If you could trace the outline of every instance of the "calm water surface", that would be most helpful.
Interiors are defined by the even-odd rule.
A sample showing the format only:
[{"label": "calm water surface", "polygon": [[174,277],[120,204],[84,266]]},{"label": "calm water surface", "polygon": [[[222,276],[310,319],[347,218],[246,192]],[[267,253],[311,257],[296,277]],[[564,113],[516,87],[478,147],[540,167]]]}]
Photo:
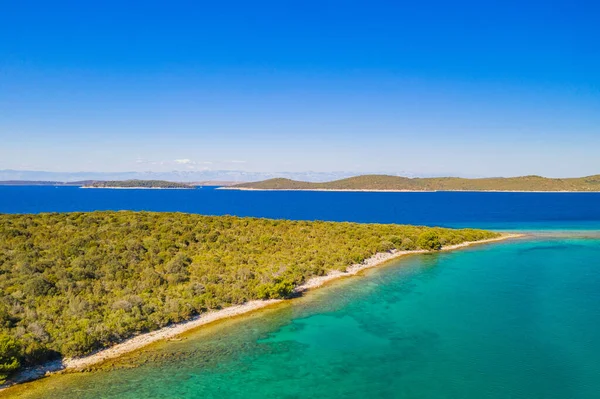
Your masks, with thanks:
[{"label": "calm water surface", "polygon": [[471,193],[453,192],[418,193],[314,192],[216,190],[212,188],[202,188],[194,190],[132,190],[82,189],[75,187],[20,187],[0,186],[0,213],[23,213],[119,210],[174,211],[214,215],[233,215],[292,219],[392,223],[450,226],[480,226],[501,229],[600,229],[600,193]]},{"label": "calm water surface", "polygon": [[313,219],[368,221],[546,230],[544,234],[528,239],[476,247],[457,252],[412,256],[354,278],[344,280],[277,307],[247,317],[230,320],[186,335],[182,341],[157,344],[117,361],[104,371],[51,377],[4,392],[4,397],[29,398],[300,398],[518,398],[600,398],[600,240],[600,194],[393,193],[304,193],[240,192],[212,190],[176,191],[84,190],[72,188],[0,188],[0,212],[27,212],[113,209],[174,210],[212,214],[227,214]]}]

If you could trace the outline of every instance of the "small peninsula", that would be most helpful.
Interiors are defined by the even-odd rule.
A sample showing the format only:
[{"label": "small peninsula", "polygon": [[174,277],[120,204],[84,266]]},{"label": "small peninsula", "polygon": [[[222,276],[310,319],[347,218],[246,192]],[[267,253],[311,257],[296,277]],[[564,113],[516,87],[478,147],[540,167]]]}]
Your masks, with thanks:
[{"label": "small peninsula", "polygon": [[160,180],[125,180],[123,181],[95,181],[89,184],[81,186],[84,188],[105,188],[126,189],[124,188],[133,189],[193,189],[196,187],[190,184],[176,182],[172,182]]},{"label": "small peninsula", "polygon": [[478,191],[555,192],[600,192],[600,175],[577,178],[547,178],[539,176],[528,176],[504,178],[481,178],[473,179],[453,177],[427,178],[411,178],[387,175],[362,175],[344,179],[320,183],[298,181],[282,178],[277,178],[256,182],[237,184],[226,189],[280,190],[349,191]]},{"label": "small peninsula", "polygon": [[[192,328],[212,320],[246,312],[292,296],[302,290],[317,286],[330,279],[352,274],[404,254],[457,248],[471,243],[502,239],[499,233],[473,229],[454,229],[399,225],[277,220],[189,214],[122,211],[118,212],[103,211],[84,213],[2,214],[0,218],[0,345],[4,350],[0,358],[0,382],[23,368],[58,361],[61,369],[66,365],[89,364],[79,359],[70,360],[114,345],[134,336],[142,336],[141,343],[126,346],[121,351],[131,351],[151,341],[145,336],[175,323],[190,322],[179,329]],[[103,360],[99,355],[91,363]],[[160,331],[157,338],[166,336]]]}]

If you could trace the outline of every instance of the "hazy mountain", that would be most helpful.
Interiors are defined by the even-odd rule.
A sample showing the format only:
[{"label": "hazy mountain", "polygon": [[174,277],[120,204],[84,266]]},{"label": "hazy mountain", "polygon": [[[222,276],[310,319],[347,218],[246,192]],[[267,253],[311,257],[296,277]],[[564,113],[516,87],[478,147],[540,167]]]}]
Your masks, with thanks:
[{"label": "hazy mountain", "polygon": [[352,176],[356,174],[351,172],[303,172],[299,173],[291,172],[266,173],[229,170],[191,171],[149,172],[58,172],[11,170],[0,170],[0,181],[10,180],[71,182],[75,181],[98,180],[127,180],[131,179],[150,180],[163,180],[181,182],[220,181],[245,182],[262,180],[279,177],[319,182],[333,180]]},{"label": "hazy mountain", "polygon": [[[138,172],[58,172],[13,170],[12,169],[0,170],[0,181],[44,181],[67,182],[98,180],[128,180],[132,179],[147,180],[162,180],[178,182],[196,182],[217,181],[234,182],[238,183],[260,181],[275,178],[283,178],[311,182],[324,182],[341,179],[358,175],[358,172],[341,171],[333,172],[317,172],[313,171],[299,172],[251,172],[236,170],[206,170],[202,171]],[[407,177],[434,177],[442,175],[426,175],[403,171],[384,174]]]}]

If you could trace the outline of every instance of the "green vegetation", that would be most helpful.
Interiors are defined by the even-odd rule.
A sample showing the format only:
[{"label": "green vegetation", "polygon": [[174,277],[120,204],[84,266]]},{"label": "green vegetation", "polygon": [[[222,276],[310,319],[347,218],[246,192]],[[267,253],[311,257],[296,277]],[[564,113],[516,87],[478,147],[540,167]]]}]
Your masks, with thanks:
[{"label": "green vegetation", "polygon": [[419,237],[416,244],[419,248],[427,250],[439,250],[442,248],[442,244],[439,238],[437,233],[434,231],[424,231]]},{"label": "green vegetation", "polygon": [[36,364],[55,356],[78,356],[115,343],[133,335],[185,320],[207,311],[262,298],[283,298],[289,296],[293,288],[313,276],[323,275],[332,270],[342,270],[379,252],[392,250],[439,249],[439,245],[447,245],[496,237],[497,233],[468,229],[459,230],[393,225],[275,220],[224,216],[216,217],[177,213],[153,213],[128,211],[29,215],[0,215],[0,376],[5,376],[22,364]]},{"label": "green vegetation", "polygon": [[158,188],[171,189],[178,188],[191,189],[196,188],[189,184],[174,182],[165,181],[159,180],[126,180],[124,181],[96,181],[88,185],[83,186],[85,187],[100,188]]},{"label": "green vegetation", "polygon": [[5,382],[6,378],[20,367],[20,363],[18,358],[20,350],[17,343],[14,338],[11,337],[4,333],[0,334],[0,384]]},{"label": "green vegetation", "polygon": [[536,176],[528,176],[508,178],[492,178],[470,179],[450,177],[434,178],[411,178],[383,175],[364,175],[323,183],[312,183],[280,178],[251,183],[237,184],[233,188],[241,188],[295,190],[299,189],[310,190],[389,190],[422,191],[578,191],[585,192],[600,191],[600,175],[578,178],[553,179]]}]

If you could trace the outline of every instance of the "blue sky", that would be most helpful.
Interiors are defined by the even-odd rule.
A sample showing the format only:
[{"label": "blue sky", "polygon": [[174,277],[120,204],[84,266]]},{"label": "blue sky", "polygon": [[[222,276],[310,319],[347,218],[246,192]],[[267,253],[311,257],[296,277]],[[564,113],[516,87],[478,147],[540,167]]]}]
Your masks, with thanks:
[{"label": "blue sky", "polygon": [[366,2],[338,1],[172,2],[47,2],[24,0],[0,7],[0,169],[67,171],[147,171],[222,169],[271,172],[284,171],[344,171],[489,176],[535,174],[553,176],[600,174],[600,29],[596,19],[600,9],[593,1],[497,2],[476,1]]}]

